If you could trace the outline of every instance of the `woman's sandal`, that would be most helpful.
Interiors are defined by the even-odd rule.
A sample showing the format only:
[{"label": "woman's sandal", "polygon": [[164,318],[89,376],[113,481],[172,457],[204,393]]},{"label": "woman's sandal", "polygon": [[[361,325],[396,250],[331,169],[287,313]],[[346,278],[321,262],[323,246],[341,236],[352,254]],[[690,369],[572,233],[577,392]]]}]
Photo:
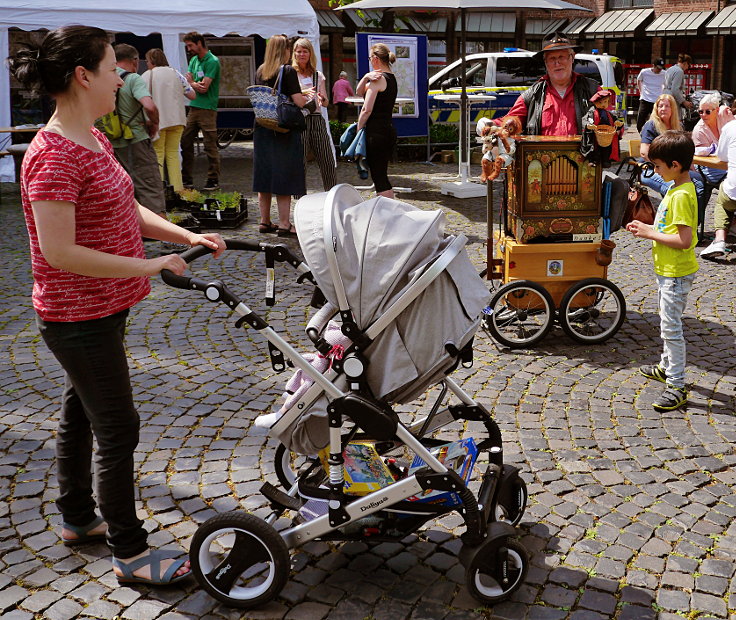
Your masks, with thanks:
[{"label": "woman's sandal", "polygon": [[[119,584],[136,583],[151,585],[167,585],[176,583],[190,576],[191,571],[180,576],[175,573],[186,563],[186,558],[174,561],[162,576],[161,573],[161,561],[174,558],[178,554],[156,549],[150,549],[147,555],[131,562],[127,563],[113,556],[112,560],[113,566],[119,569],[123,575],[115,575]],[[150,566],[150,578],[138,577],[133,572],[146,566]]]},{"label": "woman's sandal", "polygon": [[277,228],[277,237],[292,237],[297,235],[296,231],[292,225],[288,228]]},{"label": "woman's sandal", "polygon": [[259,223],[259,233],[263,234],[276,232],[279,230],[277,226],[270,222],[268,223]]},{"label": "woman's sandal", "polygon": [[64,545],[70,547],[78,545],[88,544],[105,541],[106,537],[106,533],[89,534],[105,521],[101,516],[97,516],[92,522],[84,526],[77,526],[64,522],[61,527],[68,530],[76,535],[76,538],[65,538],[62,533],[61,537]]}]

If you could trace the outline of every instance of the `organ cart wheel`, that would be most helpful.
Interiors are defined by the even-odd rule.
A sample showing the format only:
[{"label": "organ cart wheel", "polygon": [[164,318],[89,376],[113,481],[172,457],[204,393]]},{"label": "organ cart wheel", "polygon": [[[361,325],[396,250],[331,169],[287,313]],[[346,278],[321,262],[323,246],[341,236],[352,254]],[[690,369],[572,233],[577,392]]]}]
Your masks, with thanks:
[{"label": "organ cart wheel", "polygon": [[592,344],[604,342],[617,332],[625,319],[626,307],[624,296],[618,288],[608,280],[600,278],[587,278],[571,286],[562,298],[559,310],[559,321],[563,330],[573,339],[579,342]]},{"label": "organ cart wheel", "polygon": [[526,550],[519,542],[506,536],[488,540],[482,547],[480,552],[476,553],[466,572],[466,585],[471,595],[478,600],[491,604],[495,604],[505,599],[518,589],[523,582],[528,569],[529,562]]},{"label": "organ cart wheel", "polygon": [[192,570],[198,582],[216,599],[228,605],[245,609],[259,606],[277,596],[288,580],[290,569],[290,560],[288,548],[278,532],[270,525],[250,513],[232,512],[211,517],[195,532],[190,549],[190,557]]},{"label": "organ cart wheel", "polygon": [[483,325],[499,343],[510,348],[518,348],[530,346],[541,340],[549,331],[553,323],[555,306],[551,296],[548,291],[538,284],[527,280],[520,280],[505,284],[493,296],[489,305],[490,313],[483,316]]}]

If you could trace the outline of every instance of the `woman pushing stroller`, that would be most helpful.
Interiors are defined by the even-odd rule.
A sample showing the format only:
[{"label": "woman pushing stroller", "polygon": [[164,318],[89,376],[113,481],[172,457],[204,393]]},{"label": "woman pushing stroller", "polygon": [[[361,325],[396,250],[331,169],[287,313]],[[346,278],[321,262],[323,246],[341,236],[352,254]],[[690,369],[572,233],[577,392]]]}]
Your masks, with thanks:
[{"label": "woman pushing stroller", "polygon": [[[115,55],[104,30],[74,25],[49,32],[38,49],[20,51],[8,61],[12,73],[25,87],[44,91],[56,99],[56,109],[48,124],[36,135],[25,156],[21,176],[22,201],[29,234],[34,283],[33,302],[41,335],[65,372],[65,382],[56,447],[59,494],[57,504],[63,520],[61,539],[69,546],[106,540],[113,552],[113,568],[118,581],[159,585],[177,582],[189,574],[189,561],[148,547],[146,531],[136,513],[133,466],[140,421],[134,405],[124,342],[126,319],[131,307],[145,298],[150,290],[148,279],[166,269],[182,275],[187,264],[176,254],[146,259],[141,236],[188,245],[205,245],[219,256],[226,247],[219,234],[198,235],[168,222],[134,200],[132,179],[117,162],[108,139],[92,125],[96,119],[114,110],[116,90],[124,83],[116,70]],[[96,440],[96,497],[101,516],[96,515],[91,468],[93,436]]]}]

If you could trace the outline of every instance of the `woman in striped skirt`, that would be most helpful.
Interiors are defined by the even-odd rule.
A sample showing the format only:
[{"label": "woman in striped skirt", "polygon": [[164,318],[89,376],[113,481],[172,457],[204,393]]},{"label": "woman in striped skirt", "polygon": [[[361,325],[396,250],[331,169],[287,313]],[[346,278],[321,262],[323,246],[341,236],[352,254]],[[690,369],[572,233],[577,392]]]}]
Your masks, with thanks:
[{"label": "woman in striped skirt", "polygon": [[324,191],[330,190],[337,183],[336,172],[336,164],[334,150],[325,119],[322,115],[322,108],[328,104],[328,99],[324,75],[316,69],[316,60],[313,47],[310,41],[305,38],[299,38],[294,45],[292,65],[297,72],[302,89],[302,93],[313,98],[314,105],[305,106],[311,111],[306,120],[306,129],[302,135],[302,140],[304,155],[305,175],[306,171],[307,154],[311,150],[315,157],[321,173]]}]

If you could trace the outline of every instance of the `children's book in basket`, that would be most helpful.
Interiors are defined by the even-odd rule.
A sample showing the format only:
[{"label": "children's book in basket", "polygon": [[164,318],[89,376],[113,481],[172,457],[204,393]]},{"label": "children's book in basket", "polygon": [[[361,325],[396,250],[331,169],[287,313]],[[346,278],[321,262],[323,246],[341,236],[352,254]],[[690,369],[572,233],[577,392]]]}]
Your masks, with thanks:
[{"label": "children's book in basket", "polygon": [[[472,475],[475,462],[479,453],[472,437],[445,444],[432,449],[430,453],[448,468],[454,470],[467,484]],[[410,501],[451,506],[459,505],[461,501],[458,493],[434,490],[424,492],[411,498]],[[421,468],[426,466],[425,462],[416,455],[407,474],[411,475]]]},{"label": "children's book in basket", "polygon": [[[351,442],[345,448],[343,453],[345,477],[344,492],[351,495],[363,496],[385,487],[393,483],[394,479],[388,467],[381,458],[372,443],[366,442]],[[329,446],[318,453],[325,471],[329,472],[328,458],[329,454]]]}]

